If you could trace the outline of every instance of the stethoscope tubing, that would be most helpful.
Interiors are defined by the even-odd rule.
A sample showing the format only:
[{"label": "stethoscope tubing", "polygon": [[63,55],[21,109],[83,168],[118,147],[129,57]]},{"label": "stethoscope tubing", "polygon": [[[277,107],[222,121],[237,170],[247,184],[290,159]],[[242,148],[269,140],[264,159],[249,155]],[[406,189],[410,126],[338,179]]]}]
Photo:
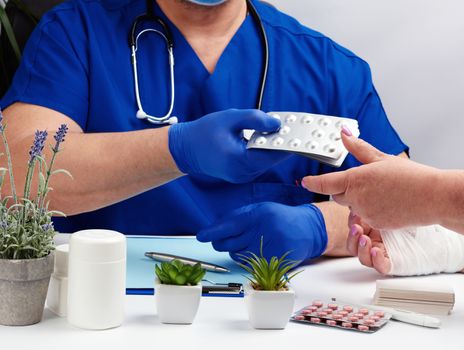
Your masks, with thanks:
[{"label": "stethoscope tubing", "polygon": [[[161,18],[157,17],[154,13],[152,0],[146,0],[147,6],[147,13],[136,18],[131,28],[129,39],[129,44],[131,51],[131,57],[134,79],[134,87],[138,109],[136,115],[138,119],[145,119],[153,124],[173,124],[178,122],[177,117],[172,116],[175,100],[175,86],[174,67],[175,63],[174,56],[174,44],[172,34],[168,26]],[[170,105],[167,113],[161,117],[151,116],[144,111],[140,95],[137,61],[138,42],[140,37],[144,34],[151,32],[156,33],[166,41],[169,60],[171,94]],[[257,109],[261,110],[263,102],[266,86],[269,67],[269,45],[267,35],[262,21],[253,3],[249,0],[247,0],[247,4],[248,10],[259,27],[261,39],[263,43],[263,67],[261,75],[261,82],[256,105]],[[148,21],[155,22],[163,28],[164,32],[153,28],[144,29],[137,34],[137,28],[142,21]]]}]

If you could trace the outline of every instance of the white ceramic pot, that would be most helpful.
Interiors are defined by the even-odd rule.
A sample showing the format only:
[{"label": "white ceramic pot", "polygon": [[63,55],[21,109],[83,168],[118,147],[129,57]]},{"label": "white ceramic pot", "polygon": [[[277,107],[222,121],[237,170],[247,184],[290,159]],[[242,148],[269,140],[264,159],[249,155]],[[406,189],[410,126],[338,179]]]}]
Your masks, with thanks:
[{"label": "white ceramic pot", "polygon": [[257,329],[284,329],[286,326],[293,312],[295,296],[294,290],[290,288],[288,291],[263,291],[255,290],[248,284],[245,288],[245,304],[246,302],[250,322],[253,327]]},{"label": "white ceramic pot", "polygon": [[159,318],[162,323],[175,324],[192,324],[198,310],[202,292],[202,288],[201,284],[194,286],[181,286],[161,284],[157,278],[155,281],[155,296],[158,314]]}]

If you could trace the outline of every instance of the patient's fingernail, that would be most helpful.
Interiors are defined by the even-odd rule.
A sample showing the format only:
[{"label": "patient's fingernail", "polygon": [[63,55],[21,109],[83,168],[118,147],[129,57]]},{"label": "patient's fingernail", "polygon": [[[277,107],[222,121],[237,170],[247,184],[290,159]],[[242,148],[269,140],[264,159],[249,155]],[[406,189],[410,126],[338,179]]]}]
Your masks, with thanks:
[{"label": "patient's fingernail", "polygon": [[357,228],[354,224],[353,226],[351,226],[350,230],[350,234],[351,236],[355,236],[357,233]]},{"label": "patient's fingernail", "polygon": [[373,249],[372,248],[371,253],[371,254],[374,259],[377,255],[377,251]]},{"label": "patient's fingernail", "polygon": [[300,183],[301,187],[302,187],[307,190],[308,190],[306,186],[305,185],[304,179],[303,181],[302,179]]},{"label": "patient's fingernail", "polygon": [[349,128],[345,126],[343,126],[342,129],[342,133],[349,137],[351,137],[353,135]]},{"label": "patient's fingernail", "polygon": [[359,245],[362,247],[365,247],[367,242],[366,238],[363,236],[362,236],[359,241]]}]

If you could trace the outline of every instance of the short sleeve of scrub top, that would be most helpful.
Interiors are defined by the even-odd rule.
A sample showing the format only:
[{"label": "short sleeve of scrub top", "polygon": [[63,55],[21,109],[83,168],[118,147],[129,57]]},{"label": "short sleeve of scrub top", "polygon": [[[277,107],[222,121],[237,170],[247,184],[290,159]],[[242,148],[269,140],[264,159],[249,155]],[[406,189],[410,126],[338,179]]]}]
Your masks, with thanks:
[{"label": "short sleeve of scrub top", "polygon": [[83,55],[86,49],[84,36],[80,35],[80,28],[76,27],[71,36],[63,22],[70,19],[61,17],[61,11],[57,10],[46,15],[33,32],[24,50],[21,64],[14,78],[13,84],[2,100],[2,107],[17,101],[47,107],[67,115],[80,125],[83,130],[86,124],[89,100],[88,71]]},{"label": "short sleeve of scrub top", "polygon": [[[2,109],[16,102],[30,103],[53,109],[70,117],[87,133],[122,132],[156,127],[135,117],[137,108],[127,35],[135,18],[145,12],[145,0],[72,0],[64,3],[45,15],[26,46],[23,59],[10,89],[0,102]],[[291,111],[324,114],[355,118],[359,122],[361,137],[386,153],[399,154],[407,149],[389,122],[372,82],[369,66],[361,59],[323,35],[303,26],[294,19],[261,2],[253,1],[260,15],[268,37],[270,53],[269,72],[262,109],[266,111]],[[116,230],[129,234],[157,234],[174,235],[193,234],[236,208],[253,203],[269,201],[292,205],[323,201],[329,198],[311,193],[297,185],[304,176],[338,170],[301,156],[294,155],[248,184],[232,184],[205,176],[186,176],[126,200],[95,211],[54,220],[56,227],[65,232],[97,227]],[[175,59],[176,100],[173,114],[179,117],[180,122],[191,121],[210,113],[231,108],[255,108],[261,80],[263,48],[256,22],[248,16],[222,54],[213,73],[207,71],[183,35],[169,20],[155,3],[156,14],[164,19],[173,32]],[[138,55],[141,97],[146,111],[154,115],[164,115],[169,105],[169,77],[165,42],[155,35],[146,35],[141,40]],[[350,155],[340,169],[360,165]]]},{"label": "short sleeve of scrub top", "polygon": [[[329,112],[330,115],[347,115],[350,110],[358,121],[361,133],[360,138],[368,142],[384,152],[391,154],[398,155],[404,152],[409,153],[409,149],[401,140],[397,133],[391,125],[387,117],[381,101],[372,81],[371,71],[368,64],[349,51],[333,42],[333,50],[331,54],[333,58],[330,62],[337,62],[329,66],[329,71],[332,77],[329,81],[328,87],[331,100]],[[360,164],[350,153],[340,170],[347,169]],[[338,59],[337,56],[343,56],[350,59]],[[326,172],[331,171],[325,166]],[[378,137],[384,133],[384,138]]]}]

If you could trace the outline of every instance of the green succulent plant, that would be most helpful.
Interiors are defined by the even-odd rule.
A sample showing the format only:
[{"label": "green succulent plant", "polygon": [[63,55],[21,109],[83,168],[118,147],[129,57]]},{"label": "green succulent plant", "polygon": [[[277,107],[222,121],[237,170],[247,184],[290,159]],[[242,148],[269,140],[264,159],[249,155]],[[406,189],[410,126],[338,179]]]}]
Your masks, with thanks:
[{"label": "green succulent plant", "polygon": [[184,264],[179,260],[175,259],[170,262],[164,262],[159,265],[156,265],[155,270],[156,275],[159,279],[162,284],[174,285],[187,286],[193,286],[198,284],[203,278],[206,272],[206,270],[202,268],[200,263],[193,265]]},{"label": "green succulent plant", "polygon": [[287,276],[287,273],[298,265],[302,261],[290,260],[285,258],[292,252],[289,251],[279,258],[274,256],[269,260],[264,257],[263,252],[263,238],[261,238],[260,251],[260,257],[253,252],[246,252],[250,255],[241,254],[237,254],[242,262],[238,264],[249,273],[252,278],[245,276],[250,282],[253,289],[265,291],[281,291],[288,290],[288,282],[298,274],[303,271],[300,271]]}]

